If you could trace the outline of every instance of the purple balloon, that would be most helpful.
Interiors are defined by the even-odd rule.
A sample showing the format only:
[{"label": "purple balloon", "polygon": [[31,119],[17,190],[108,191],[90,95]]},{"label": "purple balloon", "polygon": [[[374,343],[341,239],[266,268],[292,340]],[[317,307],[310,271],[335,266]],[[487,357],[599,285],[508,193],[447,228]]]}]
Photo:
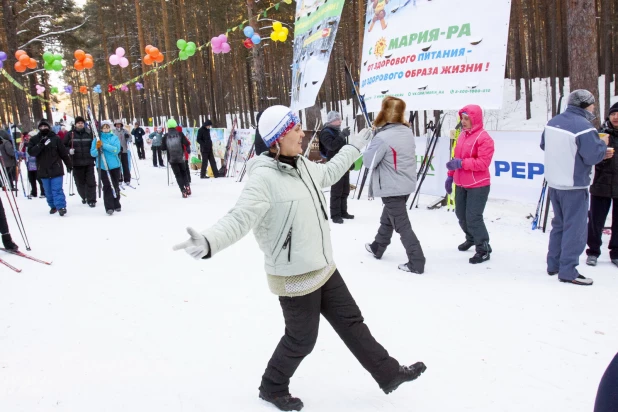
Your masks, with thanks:
[{"label": "purple balloon", "polygon": [[231,50],[231,48],[228,42],[222,44],[222,52],[225,53],[229,53]]},{"label": "purple balloon", "polygon": [[211,46],[212,44],[213,48],[215,47],[220,47],[222,43],[220,39],[217,37],[213,37],[211,40]]},{"label": "purple balloon", "polygon": [[124,57],[123,56],[120,60],[119,64],[121,68],[125,68],[128,67],[129,63],[128,59]]},{"label": "purple balloon", "polygon": [[124,57],[125,53],[125,49],[121,47],[118,47],[116,50],[116,55],[121,58]]},{"label": "purple balloon", "polygon": [[6,61],[8,57],[6,53],[2,51],[0,51],[0,62],[5,61]]},{"label": "purple balloon", "polygon": [[119,57],[115,54],[114,54],[109,57],[109,63],[112,65],[117,65],[121,62],[120,61]]}]

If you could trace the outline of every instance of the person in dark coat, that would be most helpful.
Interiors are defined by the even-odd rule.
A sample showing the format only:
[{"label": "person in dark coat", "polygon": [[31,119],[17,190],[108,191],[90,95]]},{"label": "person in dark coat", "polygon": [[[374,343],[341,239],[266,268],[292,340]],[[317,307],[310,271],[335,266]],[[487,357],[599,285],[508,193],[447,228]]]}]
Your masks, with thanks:
[{"label": "person in dark coat", "polygon": [[68,151],[60,139],[51,129],[50,124],[44,119],[39,122],[39,133],[30,139],[28,146],[28,154],[37,158],[37,175],[42,181],[45,189],[46,199],[50,209],[50,214],[59,213],[61,217],[67,213],[66,206],[66,199],[63,189],[63,181],[64,169],[62,163],[64,162],[69,172],[72,170],[72,162]]},{"label": "person in dark coat", "polygon": [[143,138],[145,134],[144,128],[143,130],[136,121],[134,129],[130,132],[134,138],[134,140],[138,155],[138,159],[146,159],[144,148],[144,142]]},{"label": "person in dark coat", "polygon": [[167,152],[167,159],[176,179],[178,185],[181,191],[183,198],[187,198],[191,193],[190,185],[187,179],[187,175],[186,166],[184,158],[184,152],[190,150],[190,145],[183,135],[176,130],[177,123],[174,119],[170,119],[167,124],[168,128],[168,132],[163,137],[161,148],[162,150]]},{"label": "person in dark coat", "polygon": [[5,212],[3,205],[0,199],[0,232],[2,240],[3,247],[8,250],[17,251],[18,247],[13,241],[10,234]]},{"label": "person in dark coat", "polygon": [[611,262],[618,267],[618,207],[613,199],[618,200],[618,158],[613,155],[618,146],[618,102],[610,108],[608,120],[601,126],[600,133],[608,134],[608,153],[605,160],[595,166],[595,173],[593,183],[590,188],[590,204],[587,243],[588,247],[586,264],[590,266],[596,266],[597,260],[601,253],[602,234],[606,219],[611,205],[612,209],[612,231],[609,246]]},{"label": "person in dark coat", "polygon": [[0,133],[0,153],[2,160],[3,167],[5,168],[6,173],[9,180],[9,185],[11,190],[17,191],[16,186],[16,179],[15,175],[16,171],[16,159],[14,147],[9,134],[3,130]]},{"label": "person in dark coat", "polygon": [[600,382],[595,402],[594,412],[614,412],[618,411],[618,355],[617,353],[606,370]]},{"label": "person in dark coat", "polygon": [[[338,152],[341,148],[347,144],[347,138],[350,133],[349,127],[341,131],[341,116],[338,112],[332,111],[327,114],[327,122],[325,126],[322,130],[319,137],[320,144],[326,149],[326,157],[329,162]],[[355,217],[347,212],[347,202],[350,191],[350,187],[349,172],[346,172],[340,180],[331,187],[330,196],[330,210],[331,218],[334,223],[342,224],[344,219],[352,219]]]},{"label": "person in dark coat", "polygon": [[72,130],[67,133],[64,140],[64,144],[67,148],[71,157],[73,165],[73,175],[78,193],[80,195],[83,204],[87,204],[91,207],[96,207],[96,185],[94,159],[90,154],[93,138],[92,132],[85,127],[85,119],[78,115],[75,119],[75,124]]},{"label": "person in dark coat", "polygon": [[210,164],[214,177],[218,177],[218,171],[213,151],[213,144],[211,139],[210,130],[212,126],[212,122],[209,120],[207,120],[198,131],[197,142],[200,146],[201,155],[202,159],[202,165],[200,177],[204,179],[208,178],[207,173],[208,162]]}]

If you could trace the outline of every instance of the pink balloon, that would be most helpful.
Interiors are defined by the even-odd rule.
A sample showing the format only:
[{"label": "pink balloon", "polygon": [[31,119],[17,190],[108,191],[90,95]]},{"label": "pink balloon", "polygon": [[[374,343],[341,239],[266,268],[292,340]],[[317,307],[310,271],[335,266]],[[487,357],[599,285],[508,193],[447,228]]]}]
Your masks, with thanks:
[{"label": "pink balloon", "polygon": [[129,63],[128,59],[124,57],[122,57],[119,63],[120,67],[124,68],[128,67]]},{"label": "pink balloon", "polygon": [[222,34],[217,37],[220,39],[221,43],[222,44],[227,42],[227,36],[224,34]]},{"label": "pink balloon", "polygon": [[215,47],[220,47],[222,43],[220,39],[217,37],[213,37],[211,40],[211,46],[212,44],[213,48]]},{"label": "pink balloon", "polygon": [[118,47],[116,50],[116,54],[117,56],[122,58],[122,56],[123,58],[125,54],[125,50],[121,47]]},{"label": "pink balloon", "polygon": [[109,63],[112,65],[117,65],[121,62],[120,61],[119,57],[115,54],[114,54],[109,57]]},{"label": "pink balloon", "polygon": [[231,51],[231,47],[230,47],[229,43],[223,43],[221,48],[223,53],[229,53]]},{"label": "pink balloon", "polygon": [[222,51],[222,47],[220,46],[215,46],[213,45],[212,49],[214,54],[220,54]]}]

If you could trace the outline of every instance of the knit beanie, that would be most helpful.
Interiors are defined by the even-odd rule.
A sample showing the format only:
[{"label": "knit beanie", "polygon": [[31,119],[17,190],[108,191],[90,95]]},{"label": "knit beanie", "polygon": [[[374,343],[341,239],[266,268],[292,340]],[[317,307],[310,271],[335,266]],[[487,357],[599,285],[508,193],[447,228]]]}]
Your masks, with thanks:
[{"label": "knit beanie", "polygon": [[339,120],[341,120],[341,114],[335,111],[329,111],[327,115],[327,124]]},{"label": "knit beanie", "polygon": [[76,118],[75,116],[75,121],[74,123],[76,124],[80,122],[85,123],[85,119],[81,116],[77,116]]},{"label": "knit beanie", "polygon": [[258,130],[263,140],[267,147],[271,147],[290,131],[298,124],[300,124],[300,120],[288,107],[280,105],[272,106],[264,111],[258,123]]},{"label": "knit beanie", "polygon": [[42,125],[46,125],[48,128],[52,128],[51,127],[49,123],[46,119],[41,119],[38,125],[39,129]]},{"label": "knit beanie", "polygon": [[167,128],[170,129],[175,129],[177,125],[177,124],[176,120],[172,119],[169,119],[167,122]]},{"label": "knit beanie", "polygon": [[612,106],[611,107],[609,111],[609,115],[612,115],[610,114],[618,112],[618,102],[616,103]]},{"label": "knit beanie", "polygon": [[568,105],[576,106],[584,109],[593,104],[595,104],[595,100],[594,95],[590,92],[584,89],[579,89],[572,92],[569,96],[568,101]]}]

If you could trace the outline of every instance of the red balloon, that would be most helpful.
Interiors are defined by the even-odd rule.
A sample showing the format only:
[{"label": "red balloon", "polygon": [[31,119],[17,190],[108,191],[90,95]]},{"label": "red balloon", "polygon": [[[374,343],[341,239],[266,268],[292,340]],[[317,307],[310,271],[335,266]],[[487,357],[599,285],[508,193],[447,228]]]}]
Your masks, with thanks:
[{"label": "red balloon", "polygon": [[254,44],[250,38],[247,38],[243,43],[246,48],[249,49],[253,48]]}]

